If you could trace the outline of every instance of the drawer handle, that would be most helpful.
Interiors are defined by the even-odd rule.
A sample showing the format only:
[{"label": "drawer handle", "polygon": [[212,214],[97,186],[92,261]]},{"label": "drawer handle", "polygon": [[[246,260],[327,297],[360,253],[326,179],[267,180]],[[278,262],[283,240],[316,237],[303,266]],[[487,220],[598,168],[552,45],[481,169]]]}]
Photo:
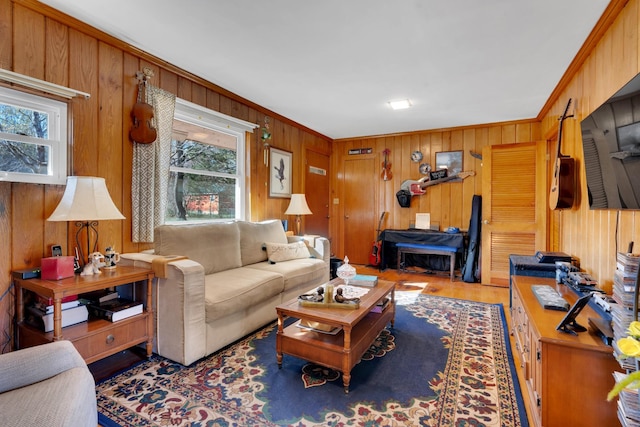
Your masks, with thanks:
[{"label": "drawer handle", "polygon": [[107,344],[111,344],[115,339],[115,337],[111,334],[106,337],[106,342]]}]

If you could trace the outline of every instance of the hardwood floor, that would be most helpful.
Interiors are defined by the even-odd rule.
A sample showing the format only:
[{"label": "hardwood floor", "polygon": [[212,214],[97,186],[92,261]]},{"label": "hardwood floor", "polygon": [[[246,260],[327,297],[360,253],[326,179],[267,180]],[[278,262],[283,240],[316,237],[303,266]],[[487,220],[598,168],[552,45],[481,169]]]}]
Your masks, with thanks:
[{"label": "hardwood floor", "polygon": [[[509,309],[509,289],[505,287],[489,286],[473,283],[462,282],[458,270],[455,282],[450,281],[448,272],[440,272],[433,274],[419,271],[415,272],[400,273],[394,269],[388,269],[382,272],[375,268],[359,265],[353,265],[359,274],[377,275],[380,279],[396,281],[398,290],[414,290],[427,294],[503,305],[508,328],[512,327]],[[89,366],[97,382],[109,377],[122,370],[144,359],[144,352],[134,349],[122,352],[110,357],[94,363]],[[527,405],[527,414],[531,412],[528,406],[527,390],[519,369],[518,375],[524,400]],[[512,350],[516,348],[513,337],[509,335]],[[513,351],[516,367],[520,364],[517,354]],[[528,424],[533,425],[531,417]]]},{"label": "hardwood floor", "polygon": [[375,268],[359,265],[354,265],[358,274],[364,274],[377,275],[380,279],[396,281],[399,285],[398,289],[402,290],[402,286],[406,283],[427,283],[422,292],[425,293],[448,297],[457,298],[489,303],[501,303],[508,308],[509,304],[509,289],[505,287],[489,286],[472,283],[463,282],[460,276],[460,272],[456,270],[456,278],[454,282],[450,282],[448,271],[444,272],[437,272],[436,274],[424,273],[417,269],[413,270],[417,272],[401,273],[394,269],[388,269],[382,272]]},{"label": "hardwood floor", "polygon": [[141,347],[132,347],[132,348],[125,350],[103,359],[99,360],[88,365],[89,369],[97,383],[109,378],[141,361],[146,359],[146,351]]}]

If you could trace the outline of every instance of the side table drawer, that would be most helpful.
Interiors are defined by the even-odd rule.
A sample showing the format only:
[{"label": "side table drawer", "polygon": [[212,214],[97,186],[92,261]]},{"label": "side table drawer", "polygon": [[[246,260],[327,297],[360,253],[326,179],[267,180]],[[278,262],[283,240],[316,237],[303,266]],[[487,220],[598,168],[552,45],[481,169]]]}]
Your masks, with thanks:
[{"label": "side table drawer", "polygon": [[95,333],[86,335],[73,340],[75,346],[87,363],[94,361],[128,348],[134,345],[147,341],[150,332],[147,330],[148,320],[148,313],[143,314],[113,323],[111,327],[105,328],[101,328]]}]

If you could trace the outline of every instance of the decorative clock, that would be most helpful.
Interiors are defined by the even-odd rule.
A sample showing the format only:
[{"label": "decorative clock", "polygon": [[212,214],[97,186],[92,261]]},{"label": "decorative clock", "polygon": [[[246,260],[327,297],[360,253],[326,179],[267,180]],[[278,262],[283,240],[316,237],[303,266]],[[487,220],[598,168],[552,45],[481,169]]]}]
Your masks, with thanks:
[{"label": "decorative clock", "polygon": [[426,163],[423,163],[419,165],[419,170],[422,175],[428,175],[431,170],[432,169],[430,164]]}]

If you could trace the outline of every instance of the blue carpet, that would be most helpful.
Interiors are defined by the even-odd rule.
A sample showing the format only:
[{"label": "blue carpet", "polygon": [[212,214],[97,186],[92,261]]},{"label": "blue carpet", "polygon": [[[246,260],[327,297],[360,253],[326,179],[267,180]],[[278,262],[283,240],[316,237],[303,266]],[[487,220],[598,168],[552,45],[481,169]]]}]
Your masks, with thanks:
[{"label": "blue carpet", "polygon": [[494,425],[519,427],[528,425],[511,353],[502,306],[397,291],[398,299],[395,327],[383,332],[362,360],[352,369],[350,393],[344,394],[341,374],[288,355],[284,355],[282,369],[278,368],[275,349],[276,330],[273,324],[207,358],[185,367],[158,356],[97,385],[99,421],[103,426],[179,425],[202,426],[314,426],[369,425],[438,426],[442,425],[471,426]]},{"label": "blue carpet", "polygon": [[444,348],[440,338],[445,334],[438,327],[416,317],[398,305],[395,328],[389,329],[394,338],[396,349],[387,352],[384,356],[362,361],[355,366],[352,371],[349,393],[345,395],[341,375],[333,381],[328,381],[326,385],[306,388],[300,378],[301,369],[309,362],[284,354],[282,369],[278,369],[275,356],[275,330],[262,342],[254,347],[259,361],[264,361],[266,370],[261,380],[265,383],[265,390],[256,396],[267,402],[263,410],[269,420],[279,424],[285,424],[304,417],[317,422],[324,420],[325,411],[335,411],[344,413],[349,417],[355,416],[350,407],[358,402],[367,401],[377,410],[384,411],[386,403],[392,400],[407,402],[414,398],[433,399],[437,396],[430,388],[428,381],[441,371],[448,355],[448,350]]}]

